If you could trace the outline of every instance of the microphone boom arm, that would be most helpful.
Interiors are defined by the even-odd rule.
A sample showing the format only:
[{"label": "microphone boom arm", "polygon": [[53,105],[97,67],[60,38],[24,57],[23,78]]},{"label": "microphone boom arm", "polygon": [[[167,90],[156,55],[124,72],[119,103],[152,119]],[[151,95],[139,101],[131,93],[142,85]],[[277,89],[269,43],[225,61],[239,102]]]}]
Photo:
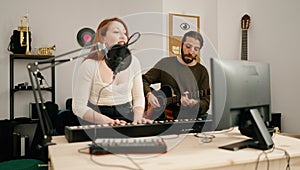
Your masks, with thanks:
[{"label": "microphone boom arm", "polygon": [[[34,98],[36,105],[37,112],[39,119],[40,126],[43,134],[43,141],[42,148],[52,144],[51,141],[52,140],[53,128],[51,120],[47,112],[42,94],[41,88],[40,85],[38,78],[38,73],[40,73],[40,71],[55,67],[57,65],[78,59],[87,55],[97,53],[95,52],[101,51],[103,54],[106,50],[106,49],[105,45],[98,42],[98,43],[94,44],[81,48],[61,54],[39,62],[37,61],[32,63],[28,63],[27,68],[30,80],[32,86],[32,90]],[[89,49],[91,48],[95,48],[95,50],[67,59],[55,60],[57,59],[67,55],[69,55],[82,50]],[[49,65],[42,67],[38,66],[43,64],[47,64]]]}]

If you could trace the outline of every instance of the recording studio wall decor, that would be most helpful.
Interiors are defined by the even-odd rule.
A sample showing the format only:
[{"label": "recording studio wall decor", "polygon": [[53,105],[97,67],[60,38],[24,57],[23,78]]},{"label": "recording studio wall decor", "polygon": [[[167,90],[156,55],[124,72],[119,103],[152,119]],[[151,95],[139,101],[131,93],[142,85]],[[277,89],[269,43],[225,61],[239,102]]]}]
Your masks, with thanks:
[{"label": "recording studio wall decor", "polygon": [[183,35],[187,32],[192,30],[200,32],[200,17],[198,16],[186,15],[180,14],[176,14],[170,13],[169,16],[169,51],[170,55],[179,55],[180,53],[180,46],[181,46],[180,42]]},{"label": "recording studio wall decor", "polygon": [[77,34],[77,41],[81,47],[87,46],[92,44],[93,42],[95,31],[93,29],[89,28],[82,28],[82,30],[81,28]]}]

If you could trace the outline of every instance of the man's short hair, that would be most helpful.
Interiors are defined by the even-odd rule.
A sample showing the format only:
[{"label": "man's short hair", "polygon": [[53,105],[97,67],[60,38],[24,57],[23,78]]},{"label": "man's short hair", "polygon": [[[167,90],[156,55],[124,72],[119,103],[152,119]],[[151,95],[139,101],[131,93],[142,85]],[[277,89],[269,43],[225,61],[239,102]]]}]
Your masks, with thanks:
[{"label": "man's short hair", "polygon": [[202,48],[204,41],[203,43],[203,38],[201,34],[199,32],[195,31],[189,31],[185,33],[182,39],[182,43],[184,43],[186,41],[186,37],[191,37],[196,39],[199,40],[200,44],[200,50]]}]

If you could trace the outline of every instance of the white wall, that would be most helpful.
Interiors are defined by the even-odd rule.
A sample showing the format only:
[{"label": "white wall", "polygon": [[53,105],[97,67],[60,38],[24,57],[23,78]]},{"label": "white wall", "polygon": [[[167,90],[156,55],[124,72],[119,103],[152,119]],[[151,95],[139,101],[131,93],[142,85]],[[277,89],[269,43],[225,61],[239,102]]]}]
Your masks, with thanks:
[{"label": "white wall", "polygon": [[[240,21],[242,16],[246,13],[248,13],[248,9],[246,8],[246,4],[247,0],[233,0],[223,1],[219,0],[217,5],[218,11],[218,48],[219,56],[223,58],[234,59],[238,59],[240,56],[240,52],[241,44],[240,46],[241,32],[241,23]],[[251,39],[251,37],[248,38]]]},{"label": "white wall", "polygon": [[[108,1],[104,0],[73,0],[73,2],[53,0],[49,2],[29,0],[23,1],[11,0],[2,2],[0,8],[0,30],[1,34],[0,43],[0,81],[0,119],[9,118],[9,53],[6,49],[13,29],[18,28],[20,16],[25,15],[28,9],[33,41],[31,46],[36,47],[56,45],[58,49],[53,53],[57,55],[80,47],[76,40],[76,34],[81,28],[86,27],[96,28],[99,21],[107,17],[116,16],[122,17],[128,23],[131,33],[137,31],[141,32],[142,36],[138,42],[131,47],[135,49],[135,53],[139,58],[145,71],[160,58],[167,55],[166,51],[167,45],[166,39],[167,31],[167,22],[166,18],[168,13],[177,13],[200,16],[200,28],[210,49],[202,51],[203,57],[219,54],[218,57],[240,59],[240,18],[245,13],[249,13],[252,21],[249,31],[249,60],[265,61],[271,63],[272,101],[272,112],[282,112],[282,127],[285,132],[296,133],[300,134],[297,124],[299,119],[298,108],[298,99],[299,93],[297,89],[300,83],[296,69],[300,59],[297,48],[299,40],[299,11],[300,1],[296,0],[283,1],[279,0],[191,0],[174,0],[170,1],[164,0],[129,0],[125,1],[117,0]],[[65,99],[71,96],[71,84],[74,63],[69,63],[56,67],[56,101],[63,109]],[[16,116],[28,115],[28,99],[33,97],[23,92],[18,95],[18,104],[16,109]],[[26,61],[16,65],[16,82],[28,81],[28,76],[25,69]]]}]

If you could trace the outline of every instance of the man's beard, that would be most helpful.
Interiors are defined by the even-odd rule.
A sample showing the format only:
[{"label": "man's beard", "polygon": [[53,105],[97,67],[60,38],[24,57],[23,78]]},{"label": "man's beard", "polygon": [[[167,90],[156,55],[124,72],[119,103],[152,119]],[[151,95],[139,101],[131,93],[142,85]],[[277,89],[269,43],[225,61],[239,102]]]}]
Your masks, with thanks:
[{"label": "man's beard", "polygon": [[194,58],[192,55],[193,54],[184,54],[183,49],[183,43],[181,46],[181,57],[183,61],[187,64],[191,63],[191,61],[192,63],[194,59],[195,60],[197,55],[196,54]]},{"label": "man's beard", "polygon": [[195,61],[197,54],[194,58],[192,55],[193,54],[183,54],[182,52],[182,60],[187,64],[191,63],[191,61],[192,63],[194,59]]}]

